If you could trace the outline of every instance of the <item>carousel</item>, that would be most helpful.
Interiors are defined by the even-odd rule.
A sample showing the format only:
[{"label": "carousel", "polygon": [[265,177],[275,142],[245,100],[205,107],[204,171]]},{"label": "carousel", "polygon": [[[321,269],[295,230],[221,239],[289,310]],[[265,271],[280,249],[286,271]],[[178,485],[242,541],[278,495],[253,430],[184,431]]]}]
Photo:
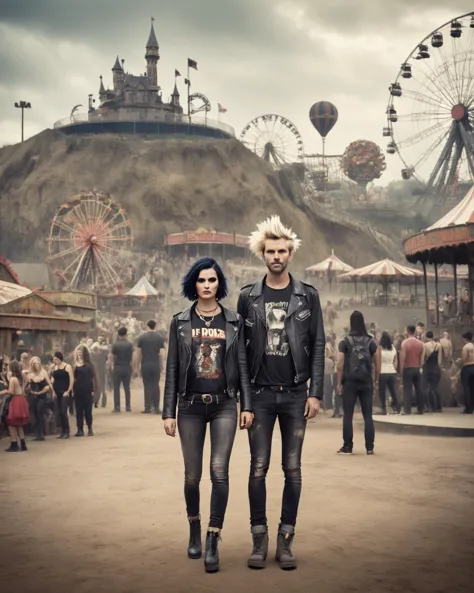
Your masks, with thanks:
[{"label": "carousel", "polygon": [[[474,311],[473,304],[474,274],[474,185],[461,202],[432,226],[406,239],[403,245],[406,258],[410,263],[421,263],[423,267],[424,283],[427,288],[428,270],[429,265],[434,266],[436,311],[434,322],[440,327],[440,292],[439,287],[440,273],[440,266],[452,266],[453,275],[452,294],[456,300],[456,314],[449,322],[449,329],[457,334],[472,328]],[[459,266],[467,266],[467,286],[460,287]],[[427,316],[429,320],[429,296],[426,288],[425,302]]]}]

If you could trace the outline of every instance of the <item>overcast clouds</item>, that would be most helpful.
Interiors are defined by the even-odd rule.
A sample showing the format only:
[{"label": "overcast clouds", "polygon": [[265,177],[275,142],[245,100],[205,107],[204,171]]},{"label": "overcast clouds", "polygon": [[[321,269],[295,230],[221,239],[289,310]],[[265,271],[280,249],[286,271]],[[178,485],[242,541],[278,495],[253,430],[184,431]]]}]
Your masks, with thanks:
[{"label": "overcast clouds", "polygon": [[[29,100],[34,108],[27,113],[26,135],[31,136],[69,114],[75,103],[87,104],[87,95],[98,91],[99,75],[103,73],[105,86],[111,85],[111,69],[117,53],[126,60],[126,69],[137,74],[145,70],[144,47],[149,31],[149,19],[153,14],[160,47],[159,77],[165,99],[171,93],[175,67],[184,72],[188,55],[199,63],[199,72],[193,72],[193,90],[205,93],[215,107],[218,101],[228,109],[225,119],[238,133],[251,118],[264,113],[279,113],[291,119],[301,131],[307,152],[320,150],[320,140],[308,120],[308,109],[316,100],[329,100],[338,105],[340,120],[328,138],[328,152],[341,152],[352,139],[369,138],[385,146],[381,133],[390,82],[394,79],[404,58],[423,37],[440,24],[473,8],[472,0],[452,0],[448,3],[437,0],[335,0],[324,2],[308,0],[103,0],[0,0],[0,145],[17,142],[19,134],[19,112],[12,106],[16,100]],[[397,157],[391,157],[385,181],[398,177],[401,166]]]}]

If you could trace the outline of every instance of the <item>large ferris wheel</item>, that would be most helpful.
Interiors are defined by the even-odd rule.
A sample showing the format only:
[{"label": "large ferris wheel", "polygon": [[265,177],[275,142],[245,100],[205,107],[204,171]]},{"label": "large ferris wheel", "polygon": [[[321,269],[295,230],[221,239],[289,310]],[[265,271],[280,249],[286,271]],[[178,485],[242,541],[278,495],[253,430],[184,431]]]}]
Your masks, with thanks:
[{"label": "large ferris wheel", "polygon": [[115,287],[127,264],[128,251],[132,243],[131,226],[124,209],[107,194],[94,191],[76,195],[62,205],[52,221],[49,238],[49,255],[47,261],[66,289],[103,291]]},{"label": "large ferris wheel", "polygon": [[453,195],[460,183],[474,181],[474,11],[446,23],[425,37],[410,54],[403,64],[394,83],[390,85],[390,97],[386,112],[387,122],[382,134],[389,139],[386,151],[390,154],[398,153],[404,165],[402,176],[405,180],[413,177],[425,182],[427,194]]}]

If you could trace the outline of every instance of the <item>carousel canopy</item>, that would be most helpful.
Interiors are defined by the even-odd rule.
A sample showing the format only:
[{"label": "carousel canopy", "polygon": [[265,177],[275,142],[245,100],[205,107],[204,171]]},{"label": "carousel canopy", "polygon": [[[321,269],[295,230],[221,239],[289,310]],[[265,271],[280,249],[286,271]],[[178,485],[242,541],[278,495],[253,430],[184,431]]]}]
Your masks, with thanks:
[{"label": "carousel canopy", "polygon": [[152,286],[144,275],[136,284],[135,286],[126,293],[126,295],[131,296],[145,297],[158,295],[158,291]]},{"label": "carousel canopy", "polygon": [[364,267],[352,270],[339,276],[337,280],[346,281],[354,281],[383,282],[383,283],[395,281],[414,283],[419,279],[423,277],[423,272],[419,270],[397,263],[389,259],[384,259]]},{"label": "carousel canopy", "polygon": [[451,263],[466,264],[468,260],[466,245],[474,243],[474,185],[468,192],[462,201],[443,217],[427,229],[408,238],[404,242],[404,249],[407,259],[412,262],[421,261],[432,263]]},{"label": "carousel canopy", "polygon": [[333,249],[330,256],[321,262],[306,268],[306,272],[312,272],[316,273],[321,272],[325,273],[329,271],[338,272],[349,272],[353,270],[353,267],[349,265],[344,262],[334,254],[334,250]]}]

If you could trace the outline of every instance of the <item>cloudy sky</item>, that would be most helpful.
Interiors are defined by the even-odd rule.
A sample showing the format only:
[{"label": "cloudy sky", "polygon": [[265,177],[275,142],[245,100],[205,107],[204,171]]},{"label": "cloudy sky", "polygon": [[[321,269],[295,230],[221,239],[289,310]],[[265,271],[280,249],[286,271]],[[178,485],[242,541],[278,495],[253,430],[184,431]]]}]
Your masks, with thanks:
[{"label": "cloudy sky", "polygon": [[[341,153],[350,141],[360,138],[372,139],[385,147],[386,143],[381,134],[388,97],[388,86],[396,76],[404,59],[423,37],[443,23],[474,8],[471,0],[333,0],[325,2],[308,0],[132,0],[0,0],[0,145],[16,143],[20,137],[19,111],[14,108],[14,101],[29,100],[34,108],[26,114],[26,136],[32,136],[70,113],[72,106],[81,103],[87,106],[87,95],[99,91],[99,75],[103,75],[106,86],[112,83],[111,68],[118,53],[125,61],[126,70],[137,74],[145,71],[144,50],[152,15],[160,45],[159,79],[165,99],[171,94],[175,67],[184,74],[188,56],[198,62],[198,72],[192,72],[193,90],[205,93],[215,107],[219,102],[229,110],[222,119],[234,127],[238,135],[248,121],[263,113],[278,113],[293,121],[301,132],[307,152],[319,151],[320,139],[308,120],[309,107],[317,100],[329,100],[339,108],[339,121],[328,137],[327,150],[331,153]],[[388,169],[384,179],[398,178],[401,166],[397,156],[388,159]]]}]

